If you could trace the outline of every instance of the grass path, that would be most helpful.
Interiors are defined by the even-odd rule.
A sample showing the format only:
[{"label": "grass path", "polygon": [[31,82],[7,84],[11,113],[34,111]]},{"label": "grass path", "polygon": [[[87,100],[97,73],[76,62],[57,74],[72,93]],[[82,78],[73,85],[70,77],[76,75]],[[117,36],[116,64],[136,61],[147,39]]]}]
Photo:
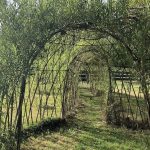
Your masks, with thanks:
[{"label": "grass path", "polygon": [[101,97],[95,97],[90,93],[88,89],[81,89],[80,96],[80,103],[77,115],[74,119],[70,119],[68,127],[63,127],[58,130],[58,131],[51,133],[48,132],[37,136],[38,137],[32,137],[28,138],[28,140],[24,142],[22,150],[149,150],[150,148],[150,132],[148,131],[141,132],[139,131],[130,131],[124,128],[119,128],[106,125],[105,120],[105,104],[103,99],[105,98]]}]

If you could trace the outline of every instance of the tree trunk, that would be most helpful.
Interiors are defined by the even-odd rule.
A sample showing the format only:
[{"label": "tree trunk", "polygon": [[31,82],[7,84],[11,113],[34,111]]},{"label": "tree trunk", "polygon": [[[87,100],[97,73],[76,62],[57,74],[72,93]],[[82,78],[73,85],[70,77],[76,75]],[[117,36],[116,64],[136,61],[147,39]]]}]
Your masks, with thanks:
[{"label": "tree trunk", "polygon": [[16,130],[17,140],[17,150],[20,150],[21,142],[22,141],[21,138],[22,122],[22,107],[25,93],[26,81],[26,77],[27,76],[23,75],[21,83],[20,91],[19,104],[17,112],[18,118],[16,126]]}]

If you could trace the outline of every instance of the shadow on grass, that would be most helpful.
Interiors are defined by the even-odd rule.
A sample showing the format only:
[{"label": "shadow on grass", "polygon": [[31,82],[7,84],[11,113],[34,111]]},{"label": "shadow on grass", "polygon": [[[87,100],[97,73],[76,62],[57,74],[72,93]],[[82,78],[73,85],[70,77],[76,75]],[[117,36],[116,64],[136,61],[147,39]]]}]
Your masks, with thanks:
[{"label": "shadow on grass", "polygon": [[30,136],[34,136],[35,137],[40,136],[40,135],[45,133],[46,134],[48,132],[55,132],[59,130],[61,128],[68,128],[68,125],[65,119],[57,118],[59,119],[48,119],[36,125],[33,125],[22,131],[22,136],[24,140],[30,137]]},{"label": "shadow on grass", "polygon": [[[128,150],[132,149],[133,150],[139,150],[143,149],[148,150],[150,147],[149,135],[146,136],[142,134],[142,132],[133,131],[122,128],[113,127],[107,126],[98,127],[94,127],[94,124],[87,123],[81,120],[74,120],[75,123],[72,124],[72,127],[68,128],[69,130],[62,131],[62,134],[67,137],[73,139],[77,144],[75,149],[79,149],[100,150],[102,149],[107,150],[107,149],[112,150],[120,150],[124,149]],[[71,134],[74,133],[76,134]]]},{"label": "shadow on grass", "polygon": [[[100,98],[96,98],[89,93],[88,89],[82,89],[81,91],[83,95],[82,96],[81,104],[85,107],[79,107],[79,112],[74,118],[66,120],[56,120],[52,123],[50,119],[49,122],[42,123],[34,128],[32,126],[31,129],[26,129],[25,133],[29,133],[25,137],[33,136],[37,138],[33,143],[32,147],[36,150],[35,146],[37,146],[38,150],[51,150],[55,149],[60,150],[113,150],[149,150],[150,146],[149,135],[142,132],[129,130],[123,128],[119,128],[106,125],[105,123],[101,123],[100,119],[104,114],[100,112],[100,105],[105,108],[105,104],[102,103],[104,99]],[[30,139],[27,144],[28,147]],[[33,149],[30,147],[29,148],[31,150]],[[27,147],[24,148],[27,150]]]}]

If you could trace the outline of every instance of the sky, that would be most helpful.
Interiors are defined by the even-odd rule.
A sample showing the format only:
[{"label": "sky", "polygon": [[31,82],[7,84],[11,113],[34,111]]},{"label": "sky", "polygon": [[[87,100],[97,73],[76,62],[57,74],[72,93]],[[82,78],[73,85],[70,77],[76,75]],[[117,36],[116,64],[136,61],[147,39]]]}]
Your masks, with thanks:
[{"label": "sky", "polygon": [[12,2],[14,1],[12,0],[6,0],[11,3]]}]

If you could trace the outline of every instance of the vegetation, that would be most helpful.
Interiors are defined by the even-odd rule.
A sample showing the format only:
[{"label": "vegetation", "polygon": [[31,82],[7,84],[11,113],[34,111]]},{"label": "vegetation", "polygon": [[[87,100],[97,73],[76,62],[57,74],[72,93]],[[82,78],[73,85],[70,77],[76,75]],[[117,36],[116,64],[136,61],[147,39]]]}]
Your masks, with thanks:
[{"label": "vegetation", "polygon": [[139,150],[143,149],[147,150],[150,148],[149,137],[149,131],[137,131],[129,130],[125,128],[118,128],[114,126],[109,126],[107,125],[105,120],[106,104],[103,98],[104,95],[100,97],[96,97],[90,92],[88,88],[83,88],[83,85],[80,91],[81,97],[80,96],[81,101],[79,105],[78,113],[74,119],[69,119],[68,124],[67,126],[61,128],[54,132],[48,131],[44,134],[42,134],[39,136],[31,136],[28,140],[24,142],[22,149],[22,150],[26,150],[30,149],[33,150],[40,149],[38,150],[46,149],[44,150],[52,149],[65,150],[69,149],[78,150],[85,149],[90,150],[92,149],[97,150],[101,149],[106,150],[112,150],[110,149],[119,150],[121,149],[126,150],[130,149],[135,150]]},{"label": "vegetation", "polygon": [[47,118],[55,119],[60,118],[64,119],[72,113],[80,102],[79,95],[79,86],[80,82],[79,77],[81,72],[86,72],[90,89],[93,94],[100,95],[107,93],[105,99],[107,99],[107,113],[106,117],[107,123],[125,125],[138,128],[140,124],[146,124],[146,128],[150,127],[150,58],[150,0],[93,0],[70,0],[66,1],[62,0],[14,0],[10,1],[2,0],[0,2],[0,132],[7,131],[6,136],[6,141],[2,139],[2,148],[9,149],[4,145],[11,135],[16,138],[13,145],[17,144],[17,150],[19,150],[22,139],[22,130],[43,121]]}]

